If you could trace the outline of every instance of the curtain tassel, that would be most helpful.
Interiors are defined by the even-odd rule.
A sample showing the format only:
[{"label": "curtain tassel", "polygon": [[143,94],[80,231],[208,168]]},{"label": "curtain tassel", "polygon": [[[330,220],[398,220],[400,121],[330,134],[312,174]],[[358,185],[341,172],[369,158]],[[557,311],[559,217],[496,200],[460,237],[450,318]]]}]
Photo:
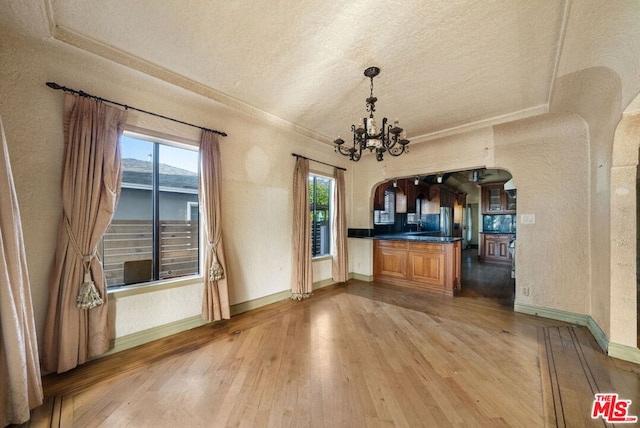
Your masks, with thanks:
[{"label": "curtain tassel", "polygon": [[224,278],[224,271],[220,263],[216,260],[212,264],[209,271],[209,280],[212,281],[218,281]]},{"label": "curtain tassel", "polygon": [[213,260],[210,267],[209,272],[209,281],[218,281],[224,279],[224,271],[222,265],[219,263],[216,252],[217,250],[217,244],[211,243],[210,241],[209,245],[212,252]]},{"label": "curtain tassel", "polygon": [[295,300],[300,301],[308,298],[311,297],[312,293],[292,293],[291,298],[291,300]]},{"label": "curtain tassel", "polygon": [[80,288],[79,293],[77,297],[77,307],[80,309],[91,309],[100,305],[104,303],[96,287],[91,275],[90,269],[86,264],[85,266],[84,281]]}]

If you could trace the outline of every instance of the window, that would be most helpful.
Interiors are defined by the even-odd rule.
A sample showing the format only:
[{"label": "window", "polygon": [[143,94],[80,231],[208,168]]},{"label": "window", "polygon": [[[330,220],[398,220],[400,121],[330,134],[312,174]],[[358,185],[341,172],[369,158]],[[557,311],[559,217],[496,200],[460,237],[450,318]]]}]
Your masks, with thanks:
[{"label": "window", "polygon": [[311,235],[312,257],[317,257],[330,254],[331,230],[331,196],[333,180],[329,178],[311,174],[309,176],[309,189],[311,220]]},{"label": "window", "polygon": [[110,226],[104,235],[102,248],[105,273],[108,287],[166,279],[198,274],[200,257],[198,195],[198,149],[142,135],[126,132],[121,138],[123,180],[119,201]]},{"label": "window", "polygon": [[395,189],[390,188],[384,191],[384,210],[374,210],[374,224],[395,224]]}]

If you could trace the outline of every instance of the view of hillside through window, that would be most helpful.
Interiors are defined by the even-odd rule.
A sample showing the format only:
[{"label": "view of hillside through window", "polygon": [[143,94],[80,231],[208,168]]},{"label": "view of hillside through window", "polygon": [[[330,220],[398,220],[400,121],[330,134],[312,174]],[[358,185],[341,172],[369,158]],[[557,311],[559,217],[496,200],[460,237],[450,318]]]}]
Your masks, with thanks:
[{"label": "view of hillside through window", "polygon": [[143,136],[125,133],[121,138],[123,180],[119,201],[112,222],[103,239],[103,261],[108,286],[124,285],[198,274],[199,270],[198,152],[194,149],[187,149],[164,144]]}]

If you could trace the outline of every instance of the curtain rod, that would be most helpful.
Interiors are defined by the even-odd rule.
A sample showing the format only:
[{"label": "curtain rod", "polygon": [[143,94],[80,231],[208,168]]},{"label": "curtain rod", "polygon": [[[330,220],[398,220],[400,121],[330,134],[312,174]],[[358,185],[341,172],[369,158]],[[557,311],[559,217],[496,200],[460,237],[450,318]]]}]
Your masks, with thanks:
[{"label": "curtain rod", "polygon": [[91,98],[100,101],[105,102],[125,108],[168,120],[185,125],[201,129],[202,130],[209,131],[224,137],[228,135],[224,132],[199,126],[173,118],[127,105],[106,99],[80,91],[62,86],[54,82],[46,82],[47,86],[55,90],[60,90],[81,96],[87,98]]},{"label": "curtain rod", "polygon": [[292,153],[292,156],[299,158],[307,159],[314,162],[322,164],[339,169],[340,170],[346,171],[346,168],[339,167],[331,164],[320,161],[315,160],[302,155],[296,154],[297,153]]}]

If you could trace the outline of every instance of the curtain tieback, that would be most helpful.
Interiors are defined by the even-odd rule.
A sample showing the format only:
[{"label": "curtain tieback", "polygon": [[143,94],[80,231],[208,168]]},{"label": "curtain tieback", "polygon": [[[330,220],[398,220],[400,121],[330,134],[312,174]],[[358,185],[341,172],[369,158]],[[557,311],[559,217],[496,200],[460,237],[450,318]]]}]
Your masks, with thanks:
[{"label": "curtain tieback", "polygon": [[104,302],[97,289],[93,280],[91,270],[91,264],[94,259],[99,259],[96,248],[89,254],[83,254],[71,227],[68,217],[65,215],[66,230],[75,253],[82,262],[84,270],[84,278],[76,300],[77,307],[80,309],[91,309],[104,303]]},{"label": "curtain tieback", "polygon": [[224,271],[222,265],[219,263],[217,255],[217,243],[218,242],[214,243],[210,241],[208,243],[209,248],[212,253],[212,262],[209,268],[209,281],[218,281],[224,278]]}]

